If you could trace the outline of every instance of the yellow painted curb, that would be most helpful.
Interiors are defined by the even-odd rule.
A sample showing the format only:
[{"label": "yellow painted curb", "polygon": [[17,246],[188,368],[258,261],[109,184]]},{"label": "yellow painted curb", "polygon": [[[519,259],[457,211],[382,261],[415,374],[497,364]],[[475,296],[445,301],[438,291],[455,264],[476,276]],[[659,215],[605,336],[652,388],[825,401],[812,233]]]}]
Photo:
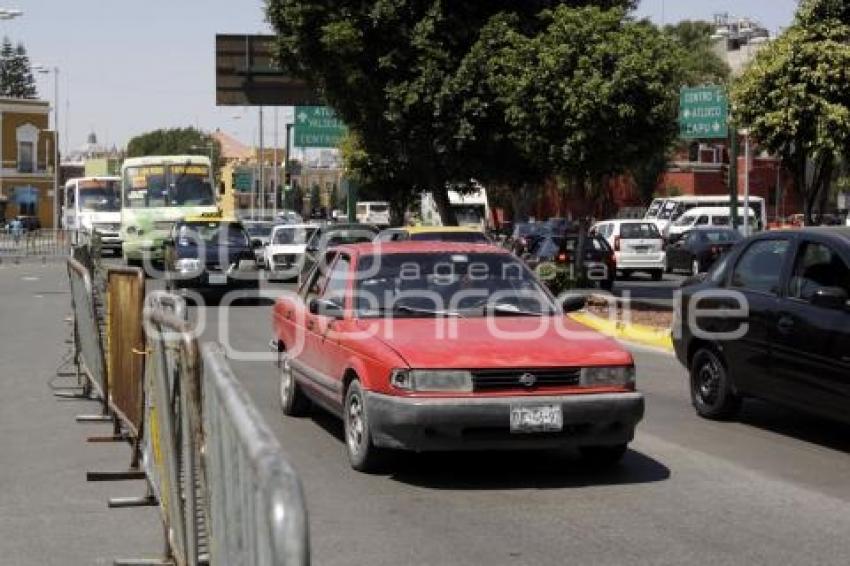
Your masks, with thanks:
[{"label": "yellow painted curb", "polygon": [[663,329],[637,324],[626,324],[620,321],[609,320],[587,313],[573,313],[569,316],[577,322],[596,330],[605,335],[625,341],[673,352],[672,334],[669,329]]}]

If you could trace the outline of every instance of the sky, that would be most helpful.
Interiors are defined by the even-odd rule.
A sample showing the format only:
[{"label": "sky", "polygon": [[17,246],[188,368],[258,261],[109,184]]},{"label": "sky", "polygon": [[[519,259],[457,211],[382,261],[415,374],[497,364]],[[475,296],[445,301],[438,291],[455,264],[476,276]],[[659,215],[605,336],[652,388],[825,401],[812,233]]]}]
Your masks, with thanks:
[{"label": "sky", "polygon": [[[214,41],[216,33],[270,33],[270,26],[264,21],[263,0],[0,0],[0,8],[23,10],[23,17],[0,22],[0,33],[26,45],[33,63],[59,68],[60,139],[64,151],[81,146],[93,130],[101,143],[123,147],[130,138],[151,129],[195,125],[207,130],[220,129],[249,144],[257,139],[257,108],[215,107]],[[671,23],[684,19],[711,19],[715,13],[754,17],[773,31],[790,24],[797,0],[641,0],[636,16],[650,18],[657,23]],[[40,96],[52,102],[54,86],[52,75],[37,75]],[[265,112],[266,145],[272,145],[273,110]],[[280,124],[291,117],[291,109],[280,109]]]}]

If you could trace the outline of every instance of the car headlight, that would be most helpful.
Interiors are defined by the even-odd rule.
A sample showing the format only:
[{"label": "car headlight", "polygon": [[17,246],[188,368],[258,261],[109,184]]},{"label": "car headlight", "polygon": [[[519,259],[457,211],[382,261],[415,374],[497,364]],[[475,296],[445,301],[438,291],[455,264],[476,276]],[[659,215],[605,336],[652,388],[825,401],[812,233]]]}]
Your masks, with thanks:
[{"label": "car headlight", "polygon": [[456,370],[411,370],[397,369],[392,372],[391,383],[396,388],[409,391],[426,392],[471,392],[473,388],[472,374],[468,371]]},{"label": "car headlight", "polygon": [[134,234],[137,232],[137,228],[134,226],[128,226],[126,230],[127,234]]},{"label": "car headlight", "polygon": [[182,272],[195,272],[200,270],[200,260],[196,258],[185,258],[176,260],[175,265],[176,270]]},{"label": "car headlight", "polygon": [[580,378],[580,385],[584,387],[619,387],[633,389],[635,388],[635,368],[632,366],[628,367],[600,367],[582,368]]}]

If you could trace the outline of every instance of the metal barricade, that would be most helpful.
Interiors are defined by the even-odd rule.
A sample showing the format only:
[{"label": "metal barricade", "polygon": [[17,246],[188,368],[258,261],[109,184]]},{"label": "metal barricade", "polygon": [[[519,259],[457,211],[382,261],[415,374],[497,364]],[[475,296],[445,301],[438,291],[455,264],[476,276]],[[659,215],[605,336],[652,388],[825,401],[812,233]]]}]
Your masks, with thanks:
[{"label": "metal barricade", "polygon": [[211,564],[292,565],[307,565],[310,561],[307,515],[300,482],[283,455],[282,449],[244,389],[233,374],[220,345],[208,344],[203,347],[203,411],[207,484],[210,496],[210,550]]},{"label": "metal barricade", "polygon": [[171,561],[178,565],[286,565],[303,566],[309,564],[309,546],[306,510],[299,480],[284,458],[282,450],[245,391],[233,375],[220,346],[208,345],[203,348],[203,368],[200,362],[196,340],[183,318],[186,311],[182,299],[163,293],[155,293],[148,296],[144,316],[146,340],[144,438],[143,462],[153,491],[160,504]]},{"label": "metal barricade", "polygon": [[201,478],[198,467],[200,450],[199,379],[197,344],[185,322],[169,313],[149,308],[144,311],[147,352],[145,372],[145,424],[143,461],[152,490],[160,505],[170,556],[179,566],[198,564],[198,513],[196,481]]},{"label": "metal barricade", "polygon": [[143,310],[145,287],[145,275],[139,268],[109,268],[107,274],[106,313],[106,350],[108,354],[109,398],[110,407],[117,417],[128,430],[132,439],[137,439],[142,426],[143,406],[143,381],[145,341],[143,331]]},{"label": "metal barricade", "polygon": [[103,404],[103,411],[105,415],[108,411],[108,380],[100,326],[98,320],[94,294],[91,277],[87,269],[76,260],[68,257],[67,262],[75,324],[75,346],[78,350],[77,358],[82,372],[87,380],[86,394],[93,389]]},{"label": "metal barricade", "polygon": [[0,259],[20,260],[24,258],[63,259],[69,256],[73,245],[79,241],[88,239],[75,232],[61,229],[41,229],[18,233],[7,229],[0,232]]}]

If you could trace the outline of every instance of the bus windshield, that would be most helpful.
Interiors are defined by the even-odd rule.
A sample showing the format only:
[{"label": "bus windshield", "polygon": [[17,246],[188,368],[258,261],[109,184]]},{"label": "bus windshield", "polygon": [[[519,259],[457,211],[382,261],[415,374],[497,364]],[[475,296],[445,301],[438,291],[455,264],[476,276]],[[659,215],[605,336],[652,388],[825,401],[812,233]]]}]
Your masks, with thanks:
[{"label": "bus windshield", "polygon": [[124,174],[124,206],[131,208],[179,207],[186,206],[209,206],[215,204],[214,196],[210,181],[208,165],[200,164],[175,164],[171,165],[148,165],[126,167]]},{"label": "bus windshield", "polygon": [[452,205],[459,225],[476,225],[480,224],[484,221],[485,213],[485,208],[483,204],[473,205],[468,204],[466,205]]},{"label": "bus windshield", "polygon": [[646,219],[652,219],[657,218],[660,211],[663,205],[664,201],[661,199],[655,199],[651,204],[646,214]]},{"label": "bus windshield", "polygon": [[120,200],[118,187],[116,181],[81,181],[78,186],[79,195],[78,200],[80,210],[99,212],[112,212],[120,210]]}]

